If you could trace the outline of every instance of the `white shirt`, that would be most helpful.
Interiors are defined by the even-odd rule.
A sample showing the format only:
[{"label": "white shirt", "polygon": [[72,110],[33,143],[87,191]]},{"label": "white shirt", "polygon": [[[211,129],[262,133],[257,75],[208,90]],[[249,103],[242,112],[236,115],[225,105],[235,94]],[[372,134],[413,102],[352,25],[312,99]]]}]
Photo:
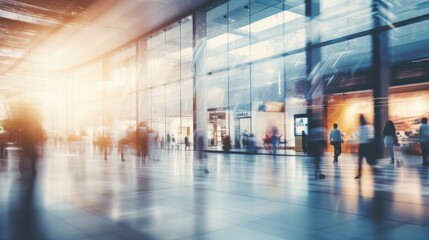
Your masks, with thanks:
[{"label": "white shirt", "polygon": [[330,140],[333,142],[341,142],[342,140],[341,134],[339,130],[337,129],[333,129],[330,134]]},{"label": "white shirt", "polygon": [[371,143],[371,142],[374,137],[374,130],[373,126],[367,124],[359,127],[359,143]]},{"label": "white shirt", "polygon": [[419,138],[420,142],[424,142],[429,141],[429,124],[422,124],[419,129]]}]

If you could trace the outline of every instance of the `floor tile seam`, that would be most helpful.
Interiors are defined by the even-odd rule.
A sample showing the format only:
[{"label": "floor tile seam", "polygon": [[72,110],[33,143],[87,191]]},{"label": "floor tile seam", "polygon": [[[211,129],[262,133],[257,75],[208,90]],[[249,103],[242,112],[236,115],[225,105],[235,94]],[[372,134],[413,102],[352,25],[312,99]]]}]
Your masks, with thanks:
[{"label": "floor tile seam", "polygon": [[[281,202],[269,200],[267,200],[256,198],[256,199],[260,200],[269,201],[273,202],[277,204],[281,203],[285,204],[298,206],[312,209],[323,210],[331,212],[336,212],[345,214],[349,214],[362,217],[366,217],[366,215],[362,215],[349,212],[334,210],[325,208],[310,206],[308,206],[300,204],[287,202]],[[393,219],[385,219],[391,221],[395,219]],[[261,216],[254,215],[252,216],[259,217]],[[223,210],[227,210],[229,209],[225,209]],[[330,213],[326,213],[326,215],[328,214]],[[248,214],[251,215],[253,214]]]},{"label": "floor tile seam", "polygon": [[[130,228],[126,225],[125,224],[123,225],[119,222],[115,221],[109,217],[108,216],[107,214],[103,213],[95,212],[93,211],[80,206],[73,203],[68,203],[80,209],[104,220],[114,225],[119,226],[126,229],[126,230],[131,231],[134,233],[139,234],[139,232],[134,229]],[[79,227],[72,223],[70,223],[65,220],[64,220],[59,216],[55,215],[55,213],[49,212],[48,210],[44,210],[46,211],[51,215],[59,219],[63,222],[71,226],[81,232],[85,234],[89,236],[87,237],[92,237],[95,236],[89,233],[88,233],[82,229],[79,229]]]},{"label": "floor tile seam", "polygon": [[[398,222],[400,223],[396,223],[398,224],[394,226],[389,226],[385,227],[385,230],[383,234],[385,234],[392,230],[394,230],[394,229],[409,225],[414,226],[418,226],[423,227],[428,229],[428,233],[429,232],[429,228],[428,226],[424,226],[417,224],[408,223],[404,222]],[[368,232],[366,235],[370,235]]]},{"label": "floor tile seam", "polygon": [[[411,219],[410,221],[401,221],[397,219],[391,218],[389,218],[383,217],[378,219],[391,222],[401,225],[405,224],[414,225],[421,225],[419,224],[410,223]],[[359,217],[359,218],[372,219],[373,215],[372,212],[367,214],[361,214],[351,213],[339,211],[334,211],[340,213],[352,215]],[[421,226],[425,227],[429,229],[429,227],[422,225]]]},{"label": "floor tile seam", "polygon": [[[266,199],[257,198],[255,197],[251,198],[243,195],[237,194],[229,194],[231,195],[243,197],[248,198],[253,200],[254,199],[262,201],[272,202],[279,205],[285,204],[299,206],[309,208],[321,210],[327,210],[333,212],[337,212],[339,211],[334,211],[322,208],[318,208],[310,206],[303,205],[299,204],[286,202],[282,202]],[[224,210],[228,210],[227,208],[223,208]],[[217,191],[211,191],[214,192],[219,192]],[[257,216],[255,217],[259,217],[261,216]]]},{"label": "floor tile seam", "polygon": [[[348,220],[340,223],[334,224],[330,224],[330,225],[318,228],[318,230],[321,230],[331,228],[335,226],[343,225],[348,224],[360,219],[365,221],[369,220],[373,220],[367,216],[363,216],[354,214],[350,214],[357,217],[356,219]],[[395,224],[395,227],[403,225],[408,223],[401,222],[393,219],[382,219],[383,221],[387,221]],[[392,227],[388,226],[390,227],[385,227],[386,229]]]},{"label": "floor tile seam", "polygon": [[[271,201],[282,203],[283,202],[277,201],[275,201],[271,199],[260,198],[256,197],[251,197],[244,195],[238,194],[234,194],[226,192],[213,190],[208,190],[204,188],[201,188],[201,190],[212,192],[221,193],[223,194],[234,195],[247,198],[250,199],[255,199],[255,198],[260,200]],[[411,203],[413,202],[394,201],[396,202],[410,204],[414,205],[421,206],[421,204]],[[354,197],[358,197],[358,195],[350,195],[338,194],[334,194],[338,196]],[[318,190],[310,190],[310,192],[320,193],[327,194],[326,192]],[[392,202],[391,200],[383,198],[380,198],[380,200]],[[372,197],[362,197],[364,198],[371,199],[375,199]],[[303,190],[303,192],[308,192],[308,190]],[[329,193],[329,195],[332,195],[332,193]]]},{"label": "floor tile seam", "polygon": [[[241,227],[245,228],[250,229],[254,231],[260,231],[258,232],[268,233],[268,234],[283,238],[284,239],[289,239],[276,233],[272,233],[268,231],[260,230],[256,230],[249,227],[243,226]],[[290,226],[292,227],[296,227],[302,229],[305,227],[305,226],[293,224],[289,223],[281,222],[281,224],[285,224]],[[350,238],[347,236],[345,236],[341,234],[332,233],[321,230],[318,231],[328,234],[340,236]],[[308,233],[297,232],[295,229],[294,231],[290,231],[295,235],[302,235]],[[319,229],[313,228],[307,228],[313,230],[317,230]],[[274,221],[270,219],[265,219],[272,222],[274,222]],[[256,222],[260,220],[257,220],[253,222]],[[320,232],[316,233],[315,234],[320,234],[318,233]],[[315,235],[314,234],[310,234],[313,235]]]},{"label": "floor tile seam", "polygon": [[[249,228],[242,226],[238,226],[234,225],[232,226],[231,226],[215,230],[210,231],[203,233],[194,235],[194,237],[203,236],[209,234],[210,234],[221,231],[231,228],[231,229],[236,228],[238,228],[249,229]],[[174,238],[174,240],[178,240],[189,239],[190,236],[185,236],[187,237]],[[268,233],[261,231],[253,229],[250,229],[250,230],[266,234]],[[272,236],[279,237],[271,233],[269,233],[267,234]],[[279,238],[285,239],[287,239],[283,237],[281,237]]]},{"label": "floor tile seam", "polygon": [[[420,204],[417,204],[410,202],[396,201],[399,202],[418,205]],[[59,198],[55,195],[50,194],[50,196],[58,199],[62,199],[60,198]],[[317,190],[315,191],[316,190],[310,190],[313,192],[318,192],[325,193]],[[302,189],[295,188],[295,190],[298,190],[302,191],[300,190]],[[342,194],[335,194],[337,195],[341,195],[345,196]],[[95,192],[93,193],[97,194],[99,193]],[[167,189],[171,189],[172,188],[167,188]],[[303,191],[308,191],[306,190],[302,190]],[[182,185],[185,186],[186,188],[186,185]],[[345,195],[348,196],[350,195]],[[173,188],[175,187],[171,187]]]},{"label": "floor tile seam", "polygon": [[[386,229],[393,228],[404,225],[413,225],[422,226],[418,224],[407,223],[409,222],[403,222],[392,219],[383,219],[383,220],[395,223],[396,225],[393,227],[386,227]],[[330,228],[327,226],[323,227],[317,228],[313,228],[313,230],[318,230],[328,234],[332,234],[341,236],[345,237],[350,238],[350,236],[348,236],[331,232],[323,230],[323,229]],[[287,224],[291,226],[302,228],[304,227],[304,226],[287,222],[282,222],[283,224]],[[358,218],[364,218],[368,219],[368,216],[354,214],[348,213],[344,213],[346,214],[353,215],[357,217]],[[356,219],[352,220],[349,220],[341,223],[341,225],[344,224],[355,221]],[[269,221],[273,221],[272,219],[264,217],[259,217]],[[339,224],[333,224],[329,226],[331,227]],[[429,227],[423,225],[422,227],[424,227],[429,229]],[[322,215],[327,215],[325,214],[324,214]],[[257,220],[256,220],[254,221],[259,221]]]},{"label": "floor tile seam", "polygon": [[[263,170],[261,170],[261,172],[266,172]],[[164,171],[167,172],[172,172],[170,171]],[[330,171],[328,172],[331,172],[331,169],[329,169]],[[327,169],[329,168],[324,168]],[[354,168],[353,171],[355,170]],[[422,178],[417,178],[420,179]],[[351,169],[350,171],[352,171]],[[394,176],[393,174],[392,176]],[[408,177],[407,179],[409,179]]]},{"label": "floor tile seam", "polygon": [[[60,200],[68,204],[90,214],[101,218],[105,220],[107,220],[114,223],[117,223],[110,218],[106,216],[108,216],[109,215],[105,213],[104,209],[99,208],[102,210],[100,212],[93,210],[83,205],[81,205],[69,199],[63,199],[61,198]],[[51,212],[54,210],[49,210],[49,208],[44,208],[44,210],[48,212],[52,215],[54,215],[58,218],[60,218],[60,216],[56,216],[55,213]],[[69,222],[68,224],[70,224]]]},{"label": "floor tile seam", "polygon": [[[357,197],[360,195],[358,195],[352,194],[354,195],[346,194],[332,193],[328,193],[324,191],[318,190],[313,190],[305,189],[303,190],[298,188],[294,188],[292,189],[297,190],[303,192],[310,192],[327,194],[331,195],[333,194],[337,196],[353,197]],[[254,198],[256,197],[251,197],[239,194],[234,194],[226,192],[219,191],[213,190],[208,190],[204,188],[200,189],[202,190],[206,190],[206,191],[222,193],[226,194],[227,193],[231,195],[237,195],[243,197],[250,198]],[[423,204],[412,203],[414,202],[398,201],[393,201],[396,202],[410,204],[420,206]],[[383,198],[380,198],[380,200],[386,201],[390,201],[391,203],[391,200]],[[257,199],[272,201],[272,199],[263,199],[259,198]],[[363,195],[363,198],[374,199],[373,197],[364,197]],[[427,206],[426,205],[422,205],[425,206]],[[427,205],[428,206],[429,206],[429,204]]]},{"label": "floor tile seam", "polygon": [[[422,219],[411,219],[413,220],[409,220],[411,221],[406,223],[407,224],[414,225],[423,227],[428,228],[429,231],[429,222],[428,225],[425,225],[417,222]],[[423,220],[425,220],[424,218]]]},{"label": "floor tile seam", "polygon": [[[368,199],[373,199],[382,200],[384,202],[401,203],[413,205],[420,206],[428,206],[429,208],[429,203],[427,204],[419,204],[411,202],[399,201],[394,201],[390,199],[383,198],[365,197],[367,196],[351,195],[335,194],[333,194],[337,196],[352,197],[356,197]],[[332,195],[332,193],[327,193],[323,191],[317,190],[313,190],[312,192],[328,194],[328,195]]]},{"label": "floor tile seam", "polygon": [[[395,230],[396,228],[400,228],[408,224],[405,223],[405,224],[398,223],[393,226],[390,226],[382,228],[383,230],[383,232],[379,234],[383,237],[391,231]],[[374,239],[370,237],[374,237],[374,234],[369,232],[363,235],[362,239]],[[381,238],[377,238],[375,239],[380,239]]]},{"label": "floor tile seam", "polygon": [[89,235],[72,224],[65,221],[61,218],[57,216],[51,212],[45,209],[44,210],[45,212],[53,217],[57,219],[61,222],[71,227],[77,231],[81,233],[85,234],[89,237],[91,235]]}]

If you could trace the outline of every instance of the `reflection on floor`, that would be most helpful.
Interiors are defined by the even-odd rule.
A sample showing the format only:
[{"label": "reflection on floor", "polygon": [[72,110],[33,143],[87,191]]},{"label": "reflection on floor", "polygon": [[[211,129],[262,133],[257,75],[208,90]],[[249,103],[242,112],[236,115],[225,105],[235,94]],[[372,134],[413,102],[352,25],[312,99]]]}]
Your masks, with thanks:
[{"label": "reflection on floor", "polygon": [[194,159],[192,152],[176,151],[161,151],[159,155],[160,161],[142,161],[133,156],[126,156],[126,162],[119,161],[119,156],[112,154],[106,162],[101,155],[80,155],[51,150],[37,165],[37,175],[33,178],[24,161],[19,161],[16,151],[11,151],[7,159],[1,159],[0,176],[0,239],[265,239],[429,239],[429,168],[420,166],[420,158],[399,156],[404,162],[404,166],[389,165],[388,158],[377,166],[377,175],[373,176],[370,166],[365,166],[362,180],[355,180],[356,156],[342,156],[338,165],[332,164],[332,157],[325,156],[321,171],[328,177],[322,180],[313,179],[314,168],[310,158],[261,155],[255,156],[248,155],[209,153],[208,158],[209,175],[204,173],[204,164]]}]

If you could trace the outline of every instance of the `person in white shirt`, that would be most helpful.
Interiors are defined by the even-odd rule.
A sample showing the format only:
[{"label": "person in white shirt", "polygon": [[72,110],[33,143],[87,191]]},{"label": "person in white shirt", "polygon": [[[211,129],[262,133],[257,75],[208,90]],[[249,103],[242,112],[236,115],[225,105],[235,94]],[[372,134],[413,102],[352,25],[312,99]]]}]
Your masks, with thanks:
[{"label": "person in white shirt", "polygon": [[423,118],[422,117],[421,122],[422,123],[419,129],[419,138],[421,149],[423,160],[422,165],[425,166],[429,166],[428,158],[429,154],[429,129],[428,120],[427,118]]},{"label": "person in white shirt", "polygon": [[362,166],[362,161],[365,156],[367,163],[369,160],[372,149],[371,148],[372,140],[374,137],[374,129],[372,125],[368,124],[365,118],[361,113],[359,117],[360,122],[359,133],[359,140],[358,161],[358,174],[355,178],[355,179],[359,179],[361,178]]},{"label": "person in white shirt", "polygon": [[338,158],[341,153],[341,146],[342,140],[341,133],[338,129],[338,125],[336,122],[333,126],[334,128],[330,133],[330,144],[333,145],[334,149],[334,163],[338,163]]}]

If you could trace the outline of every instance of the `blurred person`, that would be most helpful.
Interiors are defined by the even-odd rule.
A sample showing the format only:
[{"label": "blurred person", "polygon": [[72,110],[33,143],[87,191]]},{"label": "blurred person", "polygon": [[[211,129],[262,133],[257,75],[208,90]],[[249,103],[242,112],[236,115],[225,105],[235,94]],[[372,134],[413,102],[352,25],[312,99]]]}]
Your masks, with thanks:
[{"label": "blurred person", "polygon": [[338,125],[339,124],[335,123],[333,124],[333,128],[330,133],[330,144],[333,145],[334,149],[334,163],[338,163],[338,158],[341,153],[341,150],[342,138],[340,130],[338,130]]},{"label": "blurred person", "polygon": [[314,160],[315,170],[314,174],[316,179],[325,179],[325,175],[321,173],[320,165],[326,143],[325,130],[322,126],[322,124],[317,121],[313,121],[312,124],[311,128],[309,132],[310,144],[310,148],[311,156],[312,154]]},{"label": "blurred person", "polygon": [[17,141],[18,145],[21,147],[20,168],[21,173],[26,170],[29,165],[31,166],[31,171],[35,176],[36,172],[37,161],[42,154],[44,141],[46,140],[44,130],[42,124],[40,113],[38,109],[34,108],[32,104],[22,103],[22,105],[16,106],[17,108],[13,114],[14,115],[12,121],[16,131]]},{"label": "blurred person", "polygon": [[265,136],[263,139],[263,146],[265,150],[271,150],[271,147],[270,138],[266,133]]},{"label": "blurred person", "polygon": [[110,152],[112,145],[112,140],[109,133],[104,133],[102,137],[101,138],[101,145],[103,149],[104,155],[104,160],[107,160],[107,156]]},{"label": "blurred person", "polygon": [[308,151],[308,137],[303,129],[302,134],[302,149],[304,154],[306,154]]},{"label": "blurred person", "polygon": [[368,124],[363,114],[360,114],[359,119],[360,124],[359,131],[359,137],[358,142],[359,140],[358,159],[358,175],[354,178],[357,179],[361,179],[362,169],[362,162],[364,157],[369,164],[372,164],[373,159],[372,159],[374,154],[372,150],[371,144],[373,143],[374,133],[374,129],[372,125]]},{"label": "blurred person", "polygon": [[383,130],[383,139],[384,143],[387,148],[391,158],[390,163],[393,164],[394,164],[394,145],[396,145],[398,144],[398,140],[396,134],[396,130],[394,125],[392,121],[388,120],[390,121],[387,121]]},{"label": "blurred person", "polygon": [[124,138],[123,138],[119,140],[118,145],[121,161],[125,161],[125,156],[124,158],[125,153],[125,149],[127,142],[128,141]]},{"label": "blurred person", "polygon": [[171,148],[174,150],[176,146],[176,143],[175,138],[173,133],[171,141]]},{"label": "blurred person", "polygon": [[195,131],[195,138],[194,138],[196,142],[195,146],[197,151],[195,153],[199,162],[200,168],[203,169],[204,169],[204,173],[208,174],[209,173],[207,159],[206,152],[204,151],[206,147],[206,142],[204,134],[203,134],[199,131]]},{"label": "blurred person", "polygon": [[422,155],[423,160],[422,163],[423,166],[429,166],[428,158],[429,154],[429,130],[428,119],[425,117],[421,119],[421,125],[419,128],[419,139]]},{"label": "blurred person", "polygon": [[171,145],[171,137],[169,133],[167,133],[166,140],[167,141],[166,144],[166,148],[169,149],[170,149]]},{"label": "blurred person", "polygon": [[230,151],[232,147],[231,142],[231,138],[228,136],[230,135],[226,135],[224,139],[222,141],[222,148],[224,151],[229,152]]},{"label": "blurred person", "polygon": [[279,147],[280,137],[278,136],[279,132],[279,131],[276,125],[274,123],[271,127],[271,130],[272,134],[270,138],[270,142],[272,146],[272,153],[275,157],[277,155],[278,145]]},{"label": "blurred person", "polygon": [[128,131],[125,136],[118,141],[118,148],[120,155],[121,161],[125,161],[125,156],[126,146],[130,144],[131,142],[130,136]]},{"label": "blurred person", "polygon": [[185,146],[185,151],[189,150],[190,146],[190,142],[188,136],[185,136],[184,140]]},{"label": "blurred person", "polygon": [[0,134],[0,158],[7,156],[7,153],[6,148],[9,141],[9,132],[2,130],[2,132]]},{"label": "blurred person", "polygon": [[[10,218],[9,216],[10,224],[10,239],[24,240],[29,239],[45,239],[48,237],[43,235],[43,229],[47,227],[41,220],[40,212],[40,204],[36,195],[37,191],[37,176],[32,171],[28,171],[28,169],[20,169],[21,173],[21,179],[12,181],[11,194],[9,194],[9,210]],[[0,239],[9,239],[3,231],[7,229],[2,229],[2,234],[0,234]],[[21,158],[19,161],[21,166],[21,161],[27,161]],[[15,193],[19,191],[19,195]]]},{"label": "blurred person", "polygon": [[243,135],[242,140],[242,147],[246,149],[247,147],[249,134],[248,134],[247,130],[244,130],[243,134],[241,135]]},{"label": "blurred person", "polygon": [[163,149],[165,148],[165,141],[164,136],[162,136],[160,142],[160,148]]},{"label": "blurred person", "polygon": [[248,137],[247,144],[247,152],[252,153],[257,153],[256,139],[253,133],[250,133]]},{"label": "blurred person", "polygon": [[142,121],[139,125],[138,130],[138,135],[139,151],[141,156],[143,160],[145,160],[148,154],[148,130],[146,124],[143,122]]},{"label": "blurred person", "polygon": [[157,145],[158,139],[158,135],[154,130],[150,129],[148,132],[148,153],[149,159],[153,160],[154,161],[159,161],[158,156]]}]

